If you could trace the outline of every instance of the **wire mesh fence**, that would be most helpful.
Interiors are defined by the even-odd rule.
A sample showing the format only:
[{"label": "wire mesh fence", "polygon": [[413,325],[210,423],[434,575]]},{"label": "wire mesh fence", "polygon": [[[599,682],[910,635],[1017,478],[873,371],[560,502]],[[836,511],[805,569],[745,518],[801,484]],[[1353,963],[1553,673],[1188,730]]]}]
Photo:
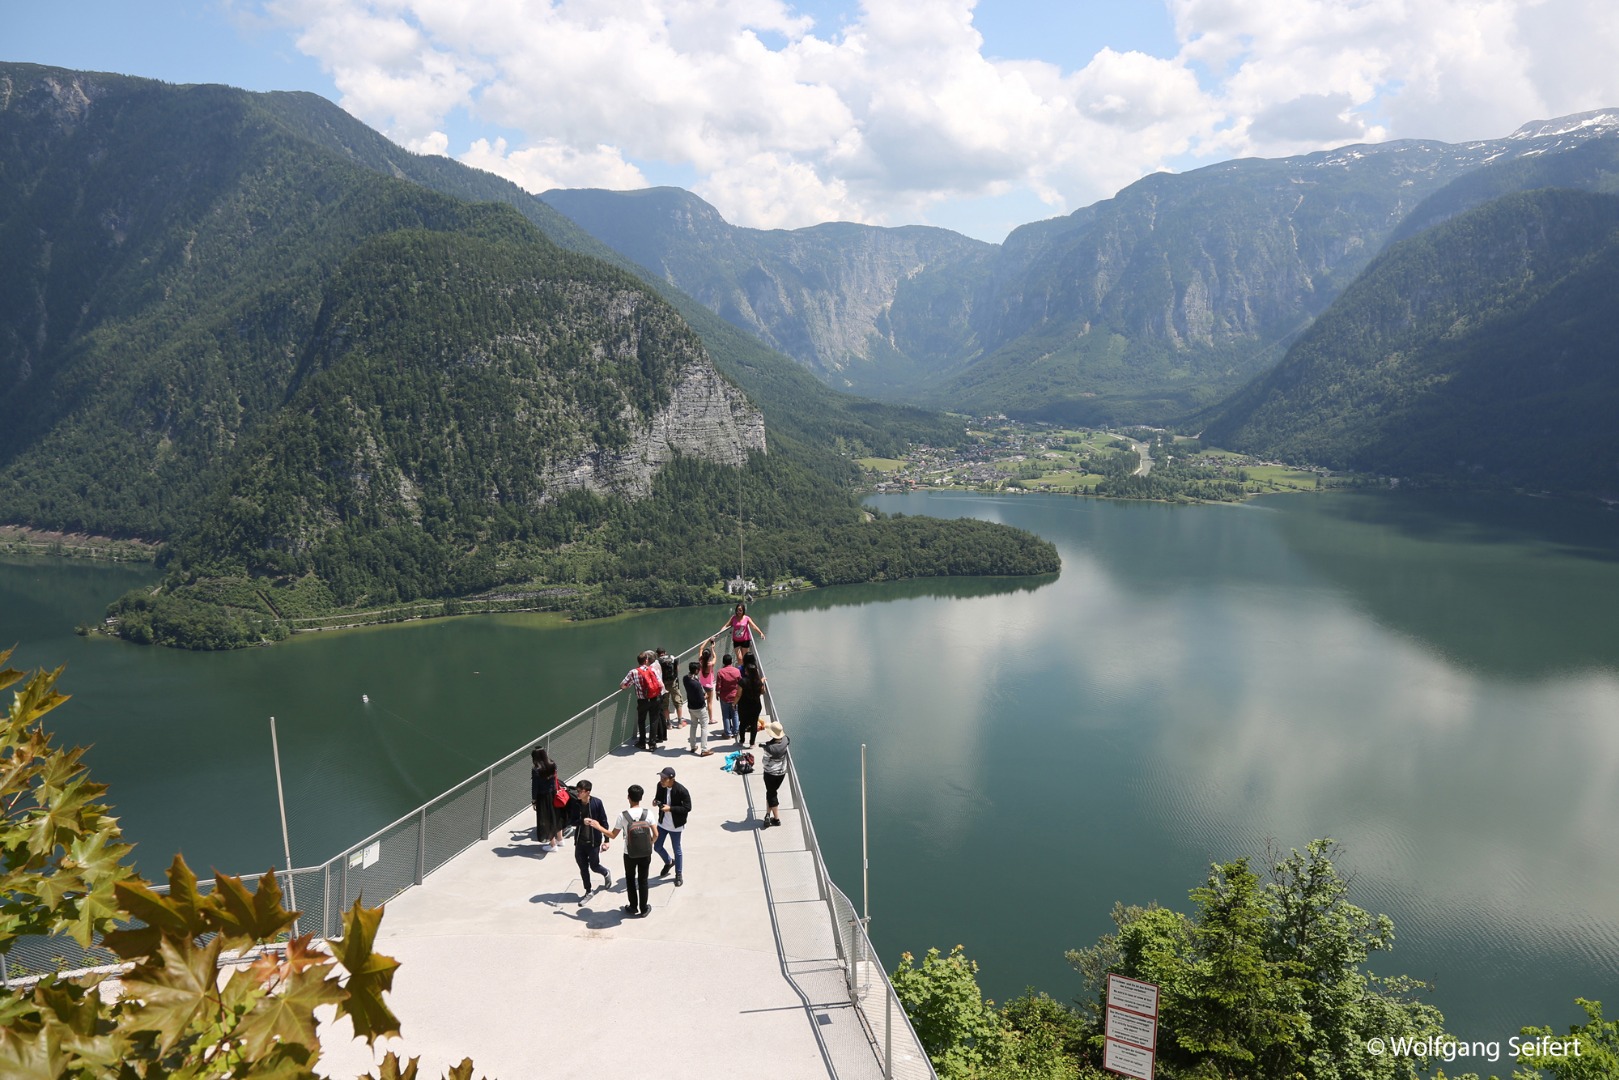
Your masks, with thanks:
[{"label": "wire mesh fence", "polygon": [[[285,905],[301,912],[294,931],[332,938],[341,935],[343,913],[358,901],[372,907],[391,900],[480,841],[531,805],[530,751],[543,745],[554,760],[582,761],[586,772],[605,756],[635,737],[635,703],[630,694],[618,690],[319,865],[276,872]],[[788,759],[788,785],[804,831],[805,849],[812,854],[816,891],[825,904],[850,1000],[861,1016],[868,1046],[885,1078],[936,1080],[936,1076],[851,901],[830,881],[796,770]],[[9,988],[16,980],[46,973],[114,966],[119,958],[98,946],[83,948],[67,937],[21,938],[0,961],[0,978]],[[764,705],[771,716],[782,716],[767,686]],[[678,653],[677,662],[696,656],[704,641]],[[870,1058],[849,1069],[851,1076],[871,1071]],[[211,890],[211,880],[198,887]]]},{"label": "wire mesh fence", "polygon": [[[865,922],[846,895],[831,881],[791,754],[787,760],[787,786],[804,834],[804,846],[812,855],[820,898],[825,902],[851,1003],[856,1007],[884,1080],[937,1080],[937,1076],[869,938]],[[766,710],[772,718],[782,719],[783,715],[767,684],[764,694]],[[826,1047],[836,1067],[838,1048],[827,1042]]]}]

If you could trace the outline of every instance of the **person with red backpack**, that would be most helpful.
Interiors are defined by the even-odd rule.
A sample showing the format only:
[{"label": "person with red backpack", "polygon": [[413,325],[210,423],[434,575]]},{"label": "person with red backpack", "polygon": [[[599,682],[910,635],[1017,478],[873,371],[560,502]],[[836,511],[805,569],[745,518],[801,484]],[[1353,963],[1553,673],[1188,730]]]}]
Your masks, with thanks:
[{"label": "person with red backpack", "polygon": [[637,707],[636,720],[637,732],[636,745],[638,749],[655,749],[656,743],[660,741],[658,729],[663,714],[664,692],[659,671],[652,652],[644,651],[637,657],[637,666],[631,669],[621,682],[621,688],[631,690],[635,697]]}]

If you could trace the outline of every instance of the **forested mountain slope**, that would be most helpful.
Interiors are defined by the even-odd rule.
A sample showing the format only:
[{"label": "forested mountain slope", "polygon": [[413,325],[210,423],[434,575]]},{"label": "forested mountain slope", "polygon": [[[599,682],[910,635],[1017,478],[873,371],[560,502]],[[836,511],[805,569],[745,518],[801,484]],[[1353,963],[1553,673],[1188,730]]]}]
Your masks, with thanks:
[{"label": "forested mountain slope", "polygon": [[767,414],[774,437],[799,444],[804,453],[815,456],[817,470],[848,468],[847,459],[822,452],[836,442],[863,454],[896,455],[912,440],[946,445],[964,438],[964,425],[938,413],[833,393],[799,364],[771,348],[757,336],[739,330],[665,276],[652,272],[598,239],[546,203],[504,179],[439,155],[413,155],[318,96],[306,93],[257,94],[255,102],[291,130],[371,171],[411,181],[461,200],[505,203],[515,208],[558,246],[608,262],[637,276],[676,307],[701,338],[720,370],[744,389]]},{"label": "forested mountain slope", "polygon": [[1619,479],[1619,343],[1612,334],[1611,314],[1619,302],[1619,196],[1546,189],[1503,196],[1391,247],[1318,319],[1275,370],[1248,387],[1202,435],[1209,442],[1270,456],[1397,475],[1463,476],[1558,490],[1613,492]]},{"label": "forested mountain slope", "polygon": [[[173,561],[161,596],[130,598],[119,610],[132,637],[222,646],[284,632],[294,619],[338,608],[458,595],[507,583],[603,611],[628,602],[681,603],[704,599],[734,546],[737,492],[749,493],[750,569],[826,582],[946,573],[1054,571],[1051,546],[998,526],[863,517],[843,481],[850,466],[834,449],[835,432],[800,424],[766,450],[765,420],[669,304],[623,270],[559,249],[510,205],[472,205],[357,161],[358,153],[331,148],[339,123],[312,142],[313,99],[0,64],[0,242],[17,256],[0,266],[0,521],[170,539]],[[756,384],[791,389],[800,372],[763,349],[737,348],[733,357]],[[812,384],[805,411],[875,430],[853,403]],[[439,169],[475,189],[484,181]]]}]

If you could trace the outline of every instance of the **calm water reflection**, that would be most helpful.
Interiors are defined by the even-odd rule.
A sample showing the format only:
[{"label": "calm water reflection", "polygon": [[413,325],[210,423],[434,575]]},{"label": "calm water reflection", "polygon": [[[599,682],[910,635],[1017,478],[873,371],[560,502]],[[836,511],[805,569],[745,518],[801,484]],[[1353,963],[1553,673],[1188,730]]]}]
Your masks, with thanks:
[{"label": "calm water reflection", "polygon": [[[1455,1032],[1469,1038],[1504,1038],[1524,1022],[1572,1023],[1576,994],[1619,1002],[1619,650],[1619,516],[1527,500],[1420,500],[1380,494],[1279,497],[1241,506],[1181,507],[935,493],[874,500],[883,509],[1006,521],[1044,534],[1061,548],[1063,574],[1047,581],[931,581],[829,589],[759,606],[772,672],[835,875],[850,893],[859,888],[858,743],[871,746],[873,934],[887,954],[965,942],[996,998],[1033,983],[1065,999],[1079,991],[1060,954],[1106,931],[1112,901],[1185,903],[1209,861],[1330,835],[1341,839],[1357,902],[1393,916],[1400,940],[1373,970],[1429,978]],[[0,641],[22,640],[24,663],[71,662],[66,687],[79,698],[58,715],[69,738],[96,741],[91,766],[107,780],[152,872],[177,847],[203,865],[260,866],[278,857],[266,716],[279,716],[298,862],[322,858],[603,694],[642,646],[687,644],[722,621],[720,609],[661,613],[576,627],[528,617],[452,620],[412,628],[340,634],[230,655],[178,654],[73,638],[70,631],[141,573],[49,563],[0,564]]]}]

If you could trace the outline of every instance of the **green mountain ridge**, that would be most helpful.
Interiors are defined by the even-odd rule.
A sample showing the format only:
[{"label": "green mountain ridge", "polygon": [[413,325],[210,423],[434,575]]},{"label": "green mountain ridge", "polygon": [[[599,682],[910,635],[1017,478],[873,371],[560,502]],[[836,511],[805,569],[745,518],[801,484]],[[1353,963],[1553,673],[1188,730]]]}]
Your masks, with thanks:
[{"label": "green mountain ridge", "polygon": [[[43,527],[170,539],[173,562],[160,597],[130,597],[117,608],[130,637],[212,647],[248,643],[331,609],[461,595],[506,584],[603,611],[627,604],[701,602],[735,550],[736,466],[744,465],[751,569],[823,582],[948,573],[1047,573],[1057,569],[1051,546],[1008,529],[863,517],[845,482],[854,471],[837,439],[894,444],[913,432],[959,432],[955,422],[833,395],[780,355],[717,335],[726,363],[785,424],[765,453],[765,421],[671,305],[626,271],[555,247],[531,221],[537,217],[582,247],[593,244],[542,204],[487,174],[406,154],[311,95],[265,95],[10,64],[0,69],[0,240],[20,256],[0,271],[0,519]],[[427,189],[413,171],[454,193],[497,196],[478,205]]]},{"label": "green mountain ridge", "polygon": [[[1419,141],[1352,146],[1285,159],[1229,161],[1183,174],[1154,174],[1066,217],[1021,226],[999,246],[939,247],[912,272],[882,276],[855,273],[872,248],[901,246],[908,231],[840,223],[784,232],[738,229],[694,195],[673,188],[637,192],[551,191],[544,199],[620,252],[692,293],[722,317],[781,346],[828,381],[886,399],[976,412],[1094,423],[1164,422],[1219,401],[1278,362],[1290,344],[1378,254],[1428,198],[1487,166],[1524,163],[1525,172],[1574,169],[1554,161],[1587,146],[1586,171],[1597,172],[1619,144],[1619,114],[1595,113],[1523,126],[1509,138],[1461,144]],[[1448,212],[1435,202],[1425,211],[1439,221]]]},{"label": "green mountain ridge", "polygon": [[1612,492],[1619,489],[1619,354],[1606,323],[1619,287],[1619,196],[1543,188],[1503,195],[1392,246],[1318,319],[1277,368],[1241,392],[1201,434],[1208,442],[1268,456],[1393,475],[1462,477],[1561,491]]}]

